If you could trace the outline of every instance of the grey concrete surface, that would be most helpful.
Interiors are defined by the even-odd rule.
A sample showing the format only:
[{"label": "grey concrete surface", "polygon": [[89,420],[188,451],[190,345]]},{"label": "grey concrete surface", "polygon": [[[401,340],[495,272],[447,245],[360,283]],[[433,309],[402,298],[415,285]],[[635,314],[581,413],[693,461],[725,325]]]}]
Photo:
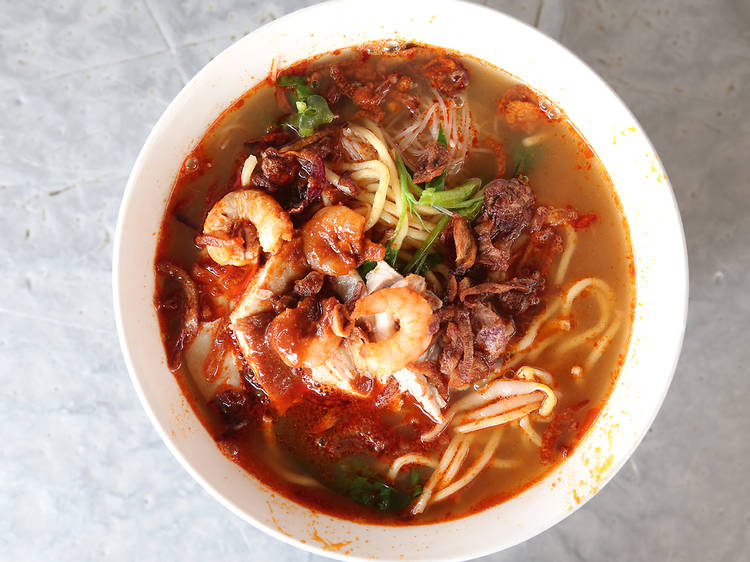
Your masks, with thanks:
[{"label": "grey concrete surface", "polygon": [[[311,2],[299,0],[103,0],[39,2],[0,0],[0,445],[0,560],[21,560],[306,560],[318,558],[271,539],[229,513],[203,491],[168,453],[140,407],[123,365],[112,318],[110,265],[116,212],[129,170],[151,126],[188,78],[231,42],[265,22]],[[635,0],[491,0],[487,3],[541,28],[583,58],[612,85],[642,122],[669,172],[683,215],[691,267],[691,307],[684,349],[670,393],[650,433],[620,474],[592,501],[562,523],[529,542],[485,560],[628,561],[635,560],[736,561],[750,558],[750,419],[747,412],[750,354],[750,218],[750,3],[746,0]]]}]

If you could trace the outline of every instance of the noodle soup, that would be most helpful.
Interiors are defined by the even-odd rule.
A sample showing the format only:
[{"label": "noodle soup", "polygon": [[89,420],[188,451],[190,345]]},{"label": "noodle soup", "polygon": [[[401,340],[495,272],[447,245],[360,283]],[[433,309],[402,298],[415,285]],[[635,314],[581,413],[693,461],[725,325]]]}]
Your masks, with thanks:
[{"label": "noodle soup", "polygon": [[184,162],[165,215],[155,262],[157,307],[168,361],[189,400],[224,453],[270,486],[300,503],[350,519],[398,524],[421,523],[461,517],[514,496],[565,459],[595,419],[615,381],[628,344],[634,299],[632,258],[627,226],[605,169],[559,108],[508,74],[473,59],[425,46],[387,43],[354,48],[299,63],[270,77],[226,110]]}]

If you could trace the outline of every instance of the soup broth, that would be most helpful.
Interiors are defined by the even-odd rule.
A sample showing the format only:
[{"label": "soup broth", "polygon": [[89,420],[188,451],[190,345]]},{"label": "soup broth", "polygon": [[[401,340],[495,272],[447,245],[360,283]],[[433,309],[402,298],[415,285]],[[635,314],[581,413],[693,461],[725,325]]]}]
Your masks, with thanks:
[{"label": "soup broth", "polygon": [[[351,519],[392,524],[428,523],[465,516],[515,496],[566,459],[595,419],[615,382],[628,345],[634,300],[633,263],[627,225],[607,171],[563,111],[510,75],[477,59],[425,46],[387,42],[348,49],[304,61],[267,78],[221,115],[187,158],[176,180],[164,217],[156,259],[157,289],[155,299],[169,364],[194,409],[225,454],[275,490],[314,509]],[[287,250],[266,251],[262,224],[247,229],[247,221],[220,236],[206,227],[211,212],[229,192],[258,191],[275,199],[293,228],[284,249],[298,241],[307,259],[290,286],[268,297],[272,303],[246,317],[238,313],[272,259]],[[363,249],[354,257],[362,282],[358,299],[342,298],[336,290],[344,276],[308,250],[307,237],[320,235],[309,226],[324,209],[351,210],[368,220]],[[408,364],[398,365],[398,351],[366,363],[379,340],[374,315],[357,315],[381,296],[413,295],[430,306],[430,331]],[[490,208],[490,201],[504,201],[531,188],[534,218],[516,232],[504,226],[483,246],[482,224],[499,224],[509,216]],[[310,348],[323,331],[353,358],[344,380],[321,379]],[[418,272],[408,288],[370,290],[372,273],[387,270],[395,275]],[[245,265],[219,264],[210,256],[241,246],[239,253],[249,257],[252,242],[256,252]],[[393,310],[395,337],[406,337],[413,307]],[[440,194],[478,178],[474,192],[457,202]],[[454,207],[419,203],[442,176],[445,187],[432,190]],[[330,308],[342,314],[346,333],[321,325]],[[444,171],[424,182],[415,181],[442,155]],[[315,165],[326,165],[326,185],[314,196]],[[273,179],[291,168],[294,188],[280,187]],[[388,190],[380,216],[375,216],[381,179]],[[508,240],[508,263],[489,263]],[[283,170],[273,169],[271,158],[286,158]],[[413,178],[412,202],[401,192]],[[241,174],[257,158],[248,184]],[[497,359],[486,347],[504,344]],[[293,320],[280,340],[282,318]],[[365,343],[352,341],[356,333],[367,335]],[[299,125],[312,117],[311,132]],[[425,244],[442,223],[431,247]],[[388,153],[378,154],[378,138]]]}]

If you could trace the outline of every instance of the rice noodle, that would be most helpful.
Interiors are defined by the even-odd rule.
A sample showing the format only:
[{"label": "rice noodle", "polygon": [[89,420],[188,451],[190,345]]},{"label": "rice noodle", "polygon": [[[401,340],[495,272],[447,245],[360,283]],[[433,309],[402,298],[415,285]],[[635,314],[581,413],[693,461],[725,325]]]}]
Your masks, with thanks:
[{"label": "rice noodle", "polygon": [[442,124],[451,157],[447,169],[447,175],[456,175],[461,169],[473,142],[471,114],[467,100],[463,92],[449,99],[434,88],[430,88],[430,94],[422,97],[419,110],[416,115],[410,115],[407,119],[397,117],[385,124],[384,133],[398,149],[407,165],[414,168],[420,157],[424,155],[430,144],[436,142]]},{"label": "rice noodle", "polygon": [[433,103],[427,110],[421,119],[402,130],[403,131],[394,137],[394,141],[398,146],[408,147],[412,145],[417,138],[424,130],[438,106],[438,103]]}]

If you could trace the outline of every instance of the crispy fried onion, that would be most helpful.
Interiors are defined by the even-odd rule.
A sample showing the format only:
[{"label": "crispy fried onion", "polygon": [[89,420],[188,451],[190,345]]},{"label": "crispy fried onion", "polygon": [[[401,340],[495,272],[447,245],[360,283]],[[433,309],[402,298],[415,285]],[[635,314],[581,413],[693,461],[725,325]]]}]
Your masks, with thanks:
[{"label": "crispy fried onion", "polygon": [[193,340],[198,330],[198,310],[199,306],[197,289],[194,280],[182,267],[170,262],[158,262],[155,267],[158,273],[168,276],[180,285],[184,294],[183,317],[180,332],[168,357],[168,362],[171,369],[176,369],[180,367],[182,350]]}]

